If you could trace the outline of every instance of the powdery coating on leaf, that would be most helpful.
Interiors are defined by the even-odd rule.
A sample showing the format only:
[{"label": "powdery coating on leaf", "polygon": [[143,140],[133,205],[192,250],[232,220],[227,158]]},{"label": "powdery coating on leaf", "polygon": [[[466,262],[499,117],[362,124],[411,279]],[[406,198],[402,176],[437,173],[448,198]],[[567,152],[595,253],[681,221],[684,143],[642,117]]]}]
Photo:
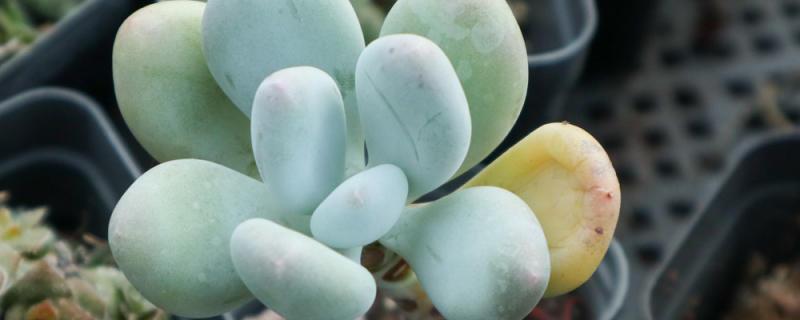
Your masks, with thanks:
[{"label": "powdery coating on leaf", "polygon": [[343,96],[347,115],[348,133],[348,168],[352,170],[364,168],[363,141],[355,100],[353,80],[356,62],[365,45],[359,22],[353,8],[348,0],[209,0],[203,23],[204,52],[211,72],[224,91],[246,116],[250,116],[256,89],[268,75],[285,68],[297,66],[311,66],[322,69],[335,79]]},{"label": "powdery coating on leaf", "polygon": [[279,211],[261,183],[234,171],[210,162],[199,160],[178,160],[161,164],[142,175],[124,194],[115,208],[109,226],[109,242],[117,264],[134,286],[150,301],[171,313],[189,317],[208,317],[224,313],[253,298],[238,277],[231,262],[228,242],[235,227],[245,220],[258,217],[270,219],[297,228],[307,224]]},{"label": "powdery coating on leaf", "polygon": [[246,285],[260,301],[288,319],[354,319],[364,314],[373,303],[376,295],[376,285],[372,276],[365,268],[316,241],[299,233],[262,219],[253,219],[245,222],[236,228],[231,240],[231,256],[237,271]]},{"label": "powdery coating on leaf", "polygon": [[186,158],[195,158],[213,161],[254,177],[258,176],[253,158],[249,130],[249,121],[228,99],[218,86],[209,72],[201,48],[201,21],[205,4],[194,1],[169,1],[148,6],[138,11],[128,18],[119,30],[114,46],[113,65],[115,90],[121,113],[132,132],[153,157],[162,162]]},{"label": "powdery coating on leaf", "polygon": [[457,0],[441,1],[419,0],[398,0],[388,15],[380,34],[384,35],[410,33],[427,37],[441,47],[455,66],[469,102],[472,121],[472,133],[469,153],[458,172],[463,173],[483,159],[500,144],[515,123],[527,94],[528,82],[527,52],[519,26],[505,0]]},{"label": "powdery coating on leaf", "polygon": [[552,275],[546,296],[554,296],[573,290],[589,279],[605,255],[616,228],[621,200],[621,194],[615,171],[607,155],[600,144],[590,135],[578,127],[566,123],[547,124],[535,131],[504,154],[466,185],[465,187],[487,185],[505,188],[521,197],[528,203],[541,222],[548,240],[552,263]]},{"label": "powdery coating on leaf", "polygon": [[347,248],[360,247],[371,243],[377,240],[392,228],[402,213],[406,203],[408,190],[408,182],[402,170],[392,165],[381,165],[362,172],[346,180],[329,195],[316,210],[311,219],[311,230],[316,239],[334,248]]},{"label": "powdery coating on leaf", "polygon": [[392,164],[402,169],[409,181],[409,198],[413,200],[438,187],[451,178],[463,161],[469,146],[471,123],[466,99],[454,69],[445,55],[433,42],[415,35],[394,35],[377,39],[366,49],[359,60],[356,71],[357,91],[361,120],[365,130],[370,166]]},{"label": "powdery coating on leaf", "polygon": [[501,46],[504,40],[506,34],[496,32],[503,29],[503,19],[497,16],[487,15],[480,19],[472,28],[470,34],[473,47],[480,53],[485,54],[489,54],[493,52]]},{"label": "powdery coating on leaf", "polygon": [[550,263],[546,240],[539,224],[527,205],[520,199],[508,191],[492,187],[477,187],[460,191],[438,201],[421,207],[408,209],[394,228],[380,240],[382,244],[404,257],[410,264],[428,295],[438,310],[448,319],[520,319],[532,310],[544,293],[550,274]]},{"label": "powdery coating on leaf", "polygon": [[346,132],[345,113],[341,96],[334,80],[323,71],[312,67],[295,67],[278,71],[266,79],[259,88],[254,103],[252,121],[252,135],[254,151],[261,175],[269,190],[287,211],[301,215],[310,215],[319,204],[344,179]]},{"label": "powdery coating on leaf", "polygon": [[[349,70],[351,76],[359,53],[364,48],[364,41],[355,13],[347,0],[282,0],[278,1],[246,0],[233,1],[219,0],[210,0],[203,22],[205,51],[211,71],[223,89],[248,116],[256,90],[265,77],[277,71],[288,67],[306,65],[319,68],[333,75],[342,70]],[[343,86],[341,90],[345,96],[350,96],[353,86]],[[347,81],[337,81],[341,87]]]}]

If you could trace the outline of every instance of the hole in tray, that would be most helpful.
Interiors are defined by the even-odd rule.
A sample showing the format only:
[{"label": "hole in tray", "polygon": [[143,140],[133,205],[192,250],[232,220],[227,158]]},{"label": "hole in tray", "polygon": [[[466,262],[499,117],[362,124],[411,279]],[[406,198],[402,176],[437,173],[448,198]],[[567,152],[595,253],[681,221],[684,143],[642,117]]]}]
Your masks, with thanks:
[{"label": "hole in tray", "polygon": [[800,45],[800,30],[798,30],[793,33],[793,38],[796,44],[796,45]]},{"label": "hole in tray", "polygon": [[755,90],[752,82],[746,79],[742,78],[733,78],[726,81],[725,86],[727,91],[732,97],[737,98],[744,98],[752,96]]},{"label": "hole in tray", "polygon": [[640,113],[647,113],[651,112],[657,108],[657,102],[655,98],[652,94],[647,93],[643,93],[635,96],[633,100],[633,106],[634,110]]},{"label": "hole in tray", "polygon": [[692,49],[695,55],[720,59],[728,59],[734,56],[736,52],[736,48],[732,42],[718,38],[706,41],[701,41],[694,43]]},{"label": "hole in tray", "polygon": [[792,109],[788,110],[784,110],[785,114],[789,121],[790,121],[795,124],[800,124],[800,110]]},{"label": "hole in tray", "polygon": [[790,73],[785,71],[776,71],[774,72],[770,72],[767,77],[768,79],[768,84],[774,85],[777,86],[783,86],[787,84],[790,80],[792,77]]},{"label": "hole in tray", "polygon": [[612,153],[620,150],[625,147],[625,142],[623,137],[618,133],[613,133],[602,136],[599,140],[604,149],[608,152]]},{"label": "hole in tray", "polygon": [[712,135],[712,128],[709,122],[706,119],[699,118],[693,119],[688,122],[686,126],[686,129],[690,136],[694,138],[707,138]]},{"label": "hole in tray", "polygon": [[724,158],[720,154],[711,152],[709,153],[703,153],[698,156],[697,160],[699,168],[705,171],[710,173],[714,173],[718,172],[722,170],[725,164]]},{"label": "hole in tray", "polygon": [[679,174],[679,169],[677,164],[674,160],[666,158],[656,160],[655,167],[656,172],[660,177],[665,178],[676,178]]},{"label": "hole in tray", "polygon": [[687,217],[692,213],[694,208],[693,203],[685,199],[676,199],[669,202],[667,206],[668,211],[670,215],[676,218],[683,219]]},{"label": "hole in tray", "polygon": [[664,130],[657,128],[652,128],[645,131],[643,137],[644,141],[649,147],[656,148],[666,145],[668,141],[668,137]]},{"label": "hole in tray", "polygon": [[660,59],[663,66],[671,68],[673,67],[677,67],[685,63],[689,56],[683,50],[676,48],[667,48],[662,50],[660,54]]},{"label": "hole in tray", "polygon": [[722,40],[717,40],[712,44],[710,49],[710,53],[717,58],[724,59],[733,57],[736,52],[735,46],[730,42]]},{"label": "hole in tray", "polygon": [[780,47],[780,43],[778,39],[774,35],[766,34],[762,34],[757,36],[753,39],[753,46],[756,51],[761,54],[768,54],[776,52]]},{"label": "hole in tray", "polygon": [[637,175],[633,167],[627,164],[621,164],[617,163],[615,166],[615,170],[618,179],[621,184],[625,185],[629,185],[635,183],[637,179]]},{"label": "hole in tray", "polygon": [[765,129],[766,129],[766,122],[762,115],[759,113],[753,113],[746,119],[745,124],[746,129],[750,130],[751,131],[761,131]]},{"label": "hole in tray", "polygon": [[741,21],[745,24],[749,26],[756,26],[764,20],[764,15],[763,11],[759,8],[754,6],[748,6],[742,9],[741,16]]},{"label": "hole in tray", "polygon": [[632,228],[636,231],[637,230],[642,230],[651,228],[653,224],[653,220],[651,212],[648,209],[641,207],[633,209],[631,213],[630,223]]},{"label": "hole in tray", "polygon": [[783,4],[782,8],[784,13],[787,18],[795,18],[799,16],[800,16],[800,3],[792,1]]},{"label": "hole in tray", "polygon": [[650,244],[645,244],[638,247],[637,252],[638,257],[641,262],[646,265],[653,265],[661,261],[662,257],[662,248],[658,244],[652,243],[648,243]]},{"label": "hole in tray", "polygon": [[668,38],[674,34],[675,34],[675,28],[672,23],[668,20],[661,20],[656,23],[653,30],[655,35],[661,38]]},{"label": "hole in tray", "polygon": [[608,101],[602,100],[591,102],[591,103],[587,105],[587,114],[590,120],[597,121],[606,121],[611,119],[614,115],[614,109]]},{"label": "hole in tray", "polygon": [[794,40],[796,45],[800,45],[800,30],[796,30],[795,32],[794,30],[792,37],[793,35],[793,40]]},{"label": "hole in tray", "polygon": [[691,87],[687,86],[680,86],[675,89],[674,94],[674,100],[676,104],[680,107],[685,108],[689,108],[696,107],[699,103],[699,95],[695,89]]}]

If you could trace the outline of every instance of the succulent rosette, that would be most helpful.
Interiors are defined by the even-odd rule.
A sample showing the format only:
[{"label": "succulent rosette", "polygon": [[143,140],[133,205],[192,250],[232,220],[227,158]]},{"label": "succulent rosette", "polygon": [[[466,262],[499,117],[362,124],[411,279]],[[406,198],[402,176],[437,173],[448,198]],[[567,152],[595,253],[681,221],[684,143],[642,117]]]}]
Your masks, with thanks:
[{"label": "succulent rosette", "polygon": [[601,146],[586,132],[567,123],[543,126],[495,162],[461,190],[432,203],[414,204],[417,200],[480,162],[500,143],[513,125],[525,100],[529,77],[524,40],[508,4],[502,0],[399,0],[387,16],[379,38],[367,45],[353,7],[348,0],[213,0],[164,2],[145,7],[131,16],[120,29],[114,49],[114,78],[118,100],[125,120],[138,140],[161,163],[133,183],[115,208],[109,228],[110,245],[122,271],[145,297],[169,312],[190,318],[218,315],[256,298],[287,319],[354,319],[364,314],[374,302],[377,289],[396,294],[399,286],[380,281],[379,273],[360,264],[361,248],[378,244],[386,254],[403,258],[414,272],[407,288],[417,288],[415,299],[428,299],[443,316],[454,319],[521,319],[546,294],[557,295],[574,289],[589,278],[607,249],[616,224],[621,194],[612,165]]}]

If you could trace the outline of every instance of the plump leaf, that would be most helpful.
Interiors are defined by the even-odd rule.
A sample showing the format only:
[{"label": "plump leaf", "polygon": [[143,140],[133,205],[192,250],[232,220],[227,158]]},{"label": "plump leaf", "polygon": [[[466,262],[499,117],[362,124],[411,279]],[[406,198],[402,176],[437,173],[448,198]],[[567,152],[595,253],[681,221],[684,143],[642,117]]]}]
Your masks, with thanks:
[{"label": "plump leaf", "polygon": [[355,11],[348,0],[236,0],[209,0],[203,23],[204,50],[210,70],[223,90],[246,115],[250,116],[256,91],[263,80],[269,75],[284,68],[296,66],[311,66],[319,68],[333,76],[339,86],[346,106],[348,123],[348,167],[358,169],[364,167],[363,138],[359,125],[354,93],[354,72],[357,59],[364,46],[364,39]]},{"label": "plump leaf", "polygon": [[415,35],[395,35],[380,38],[369,45],[359,59],[356,72],[356,85],[361,119],[365,132],[369,157],[369,165],[392,164],[401,168],[408,178],[410,199],[415,199],[435,189],[451,178],[463,161],[469,147],[471,124],[467,101],[454,69],[442,50],[429,40]]},{"label": "plump leaf", "polygon": [[282,212],[276,205],[264,184],[222,166],[202,160],[178,160],[162,164],[145,173],[124,194],[114,210],[109,227],[109,241],[115,260],[132,284],[151,302],[173,314],[189,317],[207,317],[224,313],[253,298],[236,273],[230,258],[229,241],[235,227],[249,218],[266,218],[297,228],[308,225],[308,218]]},{"label": "plump leaf", "polygon": [[497,186],[510,190],[526,201],[541,222],[551,251],[552,273],[546,296],[554,296],[571,291],[588,280],[600,264],[612,240],[618,219],[621,197],[619,184],[613,167],[603,148],[590,134],[575,126],[565,123],[556,123],[542,126],[504,154],[465,186]]},{"label": "plump leaf", "polygon": [[540,225],[526,203],[510,192],[499,188],[491,187],[477,187],[459,191],[434,203],[407,210],[395,227],[380,240],[382,244],[398,253],[408,261],[426,292],[438,310],[448,319],[521,319],[534,308],[544,293],[550,274],[550,263],[546,239]]},{"label": "plump leaf", "polygon": [[354,319],[364,314],[372,304],[376,295],[376,285],[372,276],[365,268],[316,241],[306,236],[264,219],[253,219],[245,222],[235,229],[231,241],[231,255],[237,271],[246,285],[260,301],[288,319]]},{"label": "plump leaf", "polygon": [[252,135],[254,151],[260,173],[269,190],[288,212],[309,216],[325,197],[343,180],[345,167],[345,138],[346,134],[345,113],[341,95],[334,80],[323,71],[312,67],[293,67],[276,72],[267,78],[258,89],[254,103],[252,119]]},{"label": "plump leaf", "polygon": [[248,118],[241,114],[220,89],[209,72],[202,51],[201,22],[205,4],[197,1],[167,1],[148,6],[131,15],[120,28],[114,45],[113,60],[114,81],[117,99],[124,119],[137,139],[153,157],[162,162],[185,158],[194,158],[213,161],[254,177],[258,177],[250,141],[250,126]]},{"label": "plump leaf", "polygon": [[405,33],[417,34],[429,38],[442,48],[454,65],[468,98],[472,119],[472,139],[469,152],[459,172],[463,172],[478,163],[501,143],[516,121],[527,94],[528,82],[528,67],[526,47],[518,24],[505,0],[452,0],[442,1],[420,0],[399,0],[392,8],[385,21],[381,32],[382,36]]},{"label": "plump leaf", "polygon": [[360,173],[348,179],[332,192],[315,211],[311,219],[311,227],[312,233],[316,239],[334,248],[349,248],[360,247],[374,242],[391,229],[402,213],[406,203],[408,190],[408,182],[402,171],[394,165],[380,165]]}]

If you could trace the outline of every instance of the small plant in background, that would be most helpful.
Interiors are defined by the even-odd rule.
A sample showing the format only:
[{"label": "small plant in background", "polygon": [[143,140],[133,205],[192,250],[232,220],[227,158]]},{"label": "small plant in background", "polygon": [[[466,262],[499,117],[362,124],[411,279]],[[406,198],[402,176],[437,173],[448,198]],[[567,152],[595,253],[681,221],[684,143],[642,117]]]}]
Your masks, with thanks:
[{"label": "small plant in background", "polygon": [[134,136],[161,163],[138,179],[116,205],[108,231],[113,254],[128,279],[149,300],[173,314],[201,318],[224,313],[256,298],[287,319],[354,319],[368,312],[379,290],[415,319],[438,313],[450,319],[522,319],[545,296],[555,296],[574,290],[590,277],[606,253],[616,225],[621,196],[615,172],[603,148],[586,131],[566,123],[544,125],[506,153],[458,191],[432,203],[413,202],[476,165],[501,142],[515,122],[526,97],[528,81],[527,53],[520,29],[508,4],[504,0],[396,1],[380,29],[380,37],[366,46],[362,29],[350,0],[211,0],[207,3],[181,0],[156,3],[133,14],[121,27],[114,47],[114,80],[121,111]]},{"label": "small plant in background", "polygon": [[5,0],[0,3],[0,64],[10,59],[27,48],[38,38],[49,30],[57,22],[85,0]]},{"label": "small plant in background", "polygon": [[[75,319],[168,319],[167,315],[148,302],[133,288],[120,271],[114,268],[110,251],[105,244],[90,237],[85,239],[92,244],[80,244],[59,239],[53,230],[41,223],[46,214],[46,209],[14,210],[1,206],[0,211],[0,317],[7,320],[35,319],[40,320]],[[8,197],[6,193],[0,193],[0,202],[4,203]]]}]

